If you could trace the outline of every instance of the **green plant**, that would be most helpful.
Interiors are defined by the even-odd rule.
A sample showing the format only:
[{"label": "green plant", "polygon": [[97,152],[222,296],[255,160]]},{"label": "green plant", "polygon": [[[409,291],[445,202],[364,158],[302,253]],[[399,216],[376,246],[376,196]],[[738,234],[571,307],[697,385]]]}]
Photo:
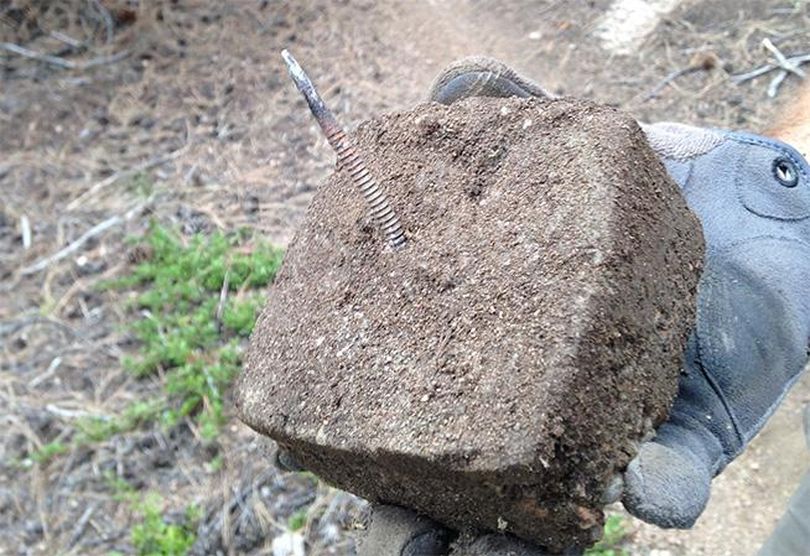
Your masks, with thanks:
[{"label": "green plant", "polygon": [[188,507],[181,523],[167,523],[162,514],[160,506],[162,502],[159,496],[152,494],[146,496],[136,507],[136,512],[141,515],[142,521],[133,527],[131,533],[131,540],[138,554],[142,556],[182,556],[186,554],[193,544],[196,538],[196,523],[199,519],[199,511],[193,506]]},{"label": "green plant", "polygon": [[48,463],[53,458],[68,451],[69,447],[61,442],[55,441],[43,445],[29,456],[35,462],[44,465]]},{"label": "green plant", "polygon": [[76,424],[79,434],[76,439],[79,444],[103,441],[116,434],[132,430],[144,423],[154,420],[164,409],[165,401],[160,399],[153,399],[145,401],[136,402],[127,407],[118,415],[111,417],[85,417],[78,420]]},{"label": "green plant", "polygon": [[628,552],[621,547],[626,540],[629,534],[625,520],[621,515],[609,515],[605,523],[603,538],[592,547],[585,552],[585,556],[628,556]]},{"label": "green plant", "polygon": [[206,470],[210,473],[216,473],[222,470],[224,464],[224,460],[221,454],[216,454],[211,460],[206,463]]},{"label": "green plant", "polygon": [[290,531],[294,532],[303,529],[306,525],[308,518],[308,508],[302,508],[295,512],[288,518],[287,527]]},{"label": "green plant", "polygon": [[147,197],[153,193],[155,185],[148,173],[142,172],[138,172],[131,177],[128,184],[124,186],[129,190],[143,197]]},{"label": "green plant", "polygon": [[128,482],[122,478],[116,475],[111,470],[104,473],[104,479],[107,486],[112,492],[112,499],[119,502],[126,502],[133,503],[137,500],[138,494],[137,490]]},{"label": "green plant", "polygon": [[184,417],[192,417],[206,440],[215,437],[224,419],[224,395],[239,371],[241,342],[250,334],[263,299],[260,289],[272,282],[281,263],[283,251],[261,242],[250,244],[245,233],[226,235],[218,232],[206,238],[197,234],[186,241],[163,226],[153,225],[134,248],[144,256],[127,277],[106,284],[107,287],[133,289],[130,308],[138,317],[128,326],[140,345],[138,353],[124,360],[125,367],[139,377],[160,373],[165,394],[161,399],[142,402],[143,406],[130,409],[118,418],[105,422],[85,423],[83,433],[90,438],[101,439],[159,417],[165,425],[171,426]]}]

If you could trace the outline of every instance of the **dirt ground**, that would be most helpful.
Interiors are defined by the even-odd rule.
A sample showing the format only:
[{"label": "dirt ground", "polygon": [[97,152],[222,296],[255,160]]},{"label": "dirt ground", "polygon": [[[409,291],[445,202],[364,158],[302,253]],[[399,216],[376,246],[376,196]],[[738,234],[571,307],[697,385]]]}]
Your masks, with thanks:
[{"label": "dirt ground", "polygon": [[[250,226],[281,246],[288,243],[313,191],[330,170],[334,158],[286,76],[278,51],[288,47],[311,74],[341,121],[351,127],[372,115],[422,102],[432,79],[446,63],[464,55],[485,54],[504,59],[558,93],[582,96],[619,106],[645,121],[671,120],[764,132],[799,88],[799,79],[788,76],[774,100],[765,94],[773,74],[735,84],[731,77],[768,63],[771,55],[761,44],[766,37],[787,54],[806,54],[810,40],[810,9],[805,1],[659,0],[669,11],[654,19],[654,29],[620,52],[604,37],[612,3],[605,0],[423,0],[412,2],[358,0],[233,1],[0,1],[0,41],[58,57],[45,62],[0,49],[0,413],[5,430],[0,448],[0,554],[106,554],[115,549],[130,554],[131,509],[111,492],[109,473],[164,495],[169,516],[193,502],[205,509],[195,553],[271,554],[270,541],[284,531],[289,515],[310,506],[305,535],[309,554],[352,554],[350,528],[364,505],[305,476],[279,474],[269,466],[268,447],[235,420],[215,447],[198,442],[192,427],[141,430],[60,456],[46,466],[17,464],[40,445],[74,435],[77,417],[110,414],[159,386],[147,380],[137,381],[121,370],[120,358],[135,348],[120,326],[126,318],[113,294],[99,293],[94,284],[128,269],[124,237],[144,231],[150,218],[177,225],[186,233]],[[801,438],[799,411],[810,398],[810,378],[806,376],[745,454],[716,481],[710,507],[691,532],[661,531],[634,521],[630,553],[642,555],[752,555],[771,529],[810,460]],[[679,77],[650,96],[666,76],[708,55],[717,63]],[[48,258],[99,224],[92,236],[62,258]],[[222,455],[222,468],[208,466],[212,451]]]}]

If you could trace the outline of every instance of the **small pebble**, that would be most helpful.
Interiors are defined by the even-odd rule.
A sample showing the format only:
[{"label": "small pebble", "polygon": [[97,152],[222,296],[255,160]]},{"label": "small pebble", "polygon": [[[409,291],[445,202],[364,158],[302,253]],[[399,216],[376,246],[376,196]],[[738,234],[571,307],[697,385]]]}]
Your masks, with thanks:
[{"label": "small pebble", "polygon": [[320,534],[321,538],[325,544],[330,545],[337,543],[340,539],[340,535],[341,531],[339,527],[334,523],[330,523],[321,528]]},{"label": "small pebble", "polygon": [[304,545],[304,539],[299,533],[291,532],[287,532],[273,539],[272,545],[271,547],[273,556],[305,556]]}]

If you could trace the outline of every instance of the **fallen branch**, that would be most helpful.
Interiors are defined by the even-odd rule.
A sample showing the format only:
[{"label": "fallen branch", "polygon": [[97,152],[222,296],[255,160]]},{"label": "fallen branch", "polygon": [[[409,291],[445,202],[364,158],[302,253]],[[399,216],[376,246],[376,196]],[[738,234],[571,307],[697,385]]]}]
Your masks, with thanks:
[{"label": "fallen branch", "polygon": [[112,228],[122,224],[131,219],[143,209],[148,202],[142,203],[122,215],[115,215],[103,221],[84,233],[77,239],[62,249],[51,255],[31,265],[20,270],[20,274],[24,276],[34,274],[43,270],[52,264],[67,257],[81,248],[86,242]]},{"label": "fallen branch", "polygon": [[[731,79],[734,83],[739,84],[763,75],[780,68],[781,66],[769,63],[745,73],[732,76]],[[804,54],[787,57],[787,61],[793,64],[799,65],[810,62],[810,54]]]},{"label": "fallen branch", "polygon": [[781,68],[794,74],[803,79],[806,75],[804,71],[799,68],[798,64],[790,61],[773,43],[769,38],[763,38],[762,45],[773,54]]},{"label": "fallen branch", "polygon": [[731,81],[738,85],[777,70],[779,71],[771,80],[767,89],[767,93],[768,97],[773,98],[777,95],[780,87],[791,72],[803,80],[807,74],[799,67],[805,63],[810,62],[810,54],[804,54],[789,56],[784,55],[768,38],[764,38],[762,44],[765,48],[774,55],[777,63],[769,63],[742,74],[731,76]]},{"label": "fallen branch", "polygon": [[34,51],[16,44],[7,42],[2,42],[0,48],[24,57],[53,65],[65,69],[84,70],[92,67],[116,62],[129,56],[130,52],[126,50],[110,55],[102,56],[81,62],[77,62],[59,57]]}]

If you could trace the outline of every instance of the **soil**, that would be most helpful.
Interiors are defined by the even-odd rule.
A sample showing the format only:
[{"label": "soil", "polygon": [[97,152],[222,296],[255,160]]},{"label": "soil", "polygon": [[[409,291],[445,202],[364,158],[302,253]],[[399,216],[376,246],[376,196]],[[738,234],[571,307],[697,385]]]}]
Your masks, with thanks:
[{"label": "soil", "polygon": [[601,500],[608,483],[636,454],[630,447],[664,419],[677,388],[682,353],[695,316],[695,296],[703,258],[701,227],[632,118],[614,109],[579,100],[477,99],[446,106],[433,104],[376,118],[357,129],[357,149],[385,191],[409,239],[405,249],[387,250],[347,169],[338,172],[319,188],[292,243],[253,334],[236,400],[244,422],[285,445],[300,464],[336,485],[371,499],[414,508],[455,528],[505,529],[558,552],[569,545],[588,546],[602,533]]},{"label": "soil", "polygon": [[[645,121],[667,120],[763,132],[794,99],[800,79],[788,76],[775,100],[765,95],[771,74],[737,85],[730,78],[770,61],[761,39],[768,38],[787,54],[804,53],[810,40],[807,3],[757,0],[682,1],[630,55],[610,54],[594,35],[611,2],[542,0],[346,1],[169,2],[16,0],[0,7],[0,40],[76,62],[127,52],[115,62],[67,69],[0,51],[0,376],[0,409],[6,429],[0,444],[0,552],[12,554],[108,554],[111,550],[133,553],[129,531],[136,517],[110,486],[109,475],[131,481],[142,491],[161,491],[167,515],[181,515],[189,503],[204,509],[200,553],[266,553],[293,513],[308,507],[310,516],[302,532],[309,554],[352,554],[352,525],[364,507],[360,501],[299,476],[276,474],[257,435],[235,420],[215,446],[202,446],[188,426],[169,432],[148,428],[60,456],[48,464],[19,466],[39,445],[71,438],[81,415],[106,416],[159,389],[151,380],[135,380],[121,370],[120,358],[136,348],[123,329],[122,300],[97,290],[96,283],[128,270],[126,235],[142,233],[151,217],[190,232],[249,227],[280,245],[288,244],[317,186],[331,171],[334,157],[287,77],[277,51],[289,47],[315,79],[330,106],[348,128],[385,111],[408,109],[424,99],[432,79],[452,60],[476,53],[502,58],[553,91],[616,105]],[[805,377],[749,449],[716,480],[710,507],[691,532],[662,531],[633,521],[630,552],[642,555],[753,555],[784,509],[788,497],[810,463],[800,432],[800,408],[810,397],[810,378]],[[22,275],[19,270],[59,251],[101,222],[136,209],[130,216],[37,273]],[[712,69],[683,75],[645,100],[670,72],[684,68],[700,52],[714,53],[720,60]],[[24,220],[30,224],[30,243],[23,238]],[[54,30],[79,42],[70,47]],[[92,7],[107,6],[111,20]]]}]

